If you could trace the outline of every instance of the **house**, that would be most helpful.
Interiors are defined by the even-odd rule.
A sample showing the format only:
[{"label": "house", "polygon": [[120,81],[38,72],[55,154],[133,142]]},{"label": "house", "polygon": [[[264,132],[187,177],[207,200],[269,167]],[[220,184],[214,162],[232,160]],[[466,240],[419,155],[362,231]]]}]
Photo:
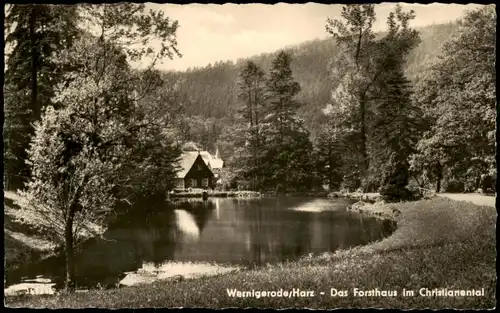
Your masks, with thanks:
[{"label": "house", "polygon": [[213,172],[205,158],[210,157],[205,155],[205,152],[195,151],[187,151],[182,154],[179,163],[181,170],[177,173],[176,184],[176,188],[182,189],[193,188],[213,188],[215,184],[215,177]]},{"label": "house", "polygon": [[182,189],[193,188],[214,188],[220,172],[224,165],[223,161],[220,157],[218,148],[217,148],[214,156],[207,151],[184,151],[180,160],[180,165],[181,169],[177,175],[176,188]]}]

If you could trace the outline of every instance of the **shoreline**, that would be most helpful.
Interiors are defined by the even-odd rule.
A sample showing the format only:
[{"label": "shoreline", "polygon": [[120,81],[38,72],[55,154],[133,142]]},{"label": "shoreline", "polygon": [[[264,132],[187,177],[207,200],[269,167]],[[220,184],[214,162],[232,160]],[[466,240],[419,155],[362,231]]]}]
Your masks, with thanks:
[{"label": "shoreline", "polygon": [[209,190],[207,191],[193,191],[173,192],[168,194],[167,198],[173,199],[184,198],[202,198],[205,196],[209,198],[211,197],[218,198],[226,198],[230,197],[235,198],[239,197],[246,198],[251,198],[260,197],[264,196],[260,192],[248,191],[213,191]]},{"label": "shoreline", "polygon": [[328,193],[328,198],[346,198],[348,199],[361,201],[373,203],[381,200],[382,198],[379,193],[372,193],[350,192],[346,192],[334,191],[336,192],[332,192]]},{"label": "shoreline", "polygon": [[[299,192],[279,194],[270,192],[244,191],[207,191],[206,195],[209,199],[210,197],[217,198],[254,198],[277,197],[306,197],[327,198],[331,198],[327,192]],[[193,191],[191,192],[174,192],[169,194],[168,197],[171,199],[184,198],[202,198],[204,193],[203,191]]]}]

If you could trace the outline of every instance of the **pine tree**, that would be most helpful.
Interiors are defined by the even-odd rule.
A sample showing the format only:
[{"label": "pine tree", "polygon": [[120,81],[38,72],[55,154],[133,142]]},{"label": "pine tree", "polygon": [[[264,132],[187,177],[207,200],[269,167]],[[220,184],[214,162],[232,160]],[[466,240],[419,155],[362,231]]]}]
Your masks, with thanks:
[{"label": "pine tree", "polygon": [[323,130],[318,136],[316,144],[316,151],[314,160],[316,165],[316,171],[323,182],[327,182],[330,190],[339,189],[343,176],[343,169],[342,171],[343,164],[342,153],[344,153],[340,137],[337,131],[334,127],[330,127],[328,124],[324,126]]},{"label": "pine tree", "polygon": [[301,89],[300,85],[294,79],[290,65],[291,57],[283,51],[273,60],[267,84],[268,113],[263,121],[268,125],[263,130],[266,141],[263,153],[263,166],[269,174],[264,185],[275,187],[278,192],[284,192],[289,188],[297,190],[311,187],[311,178],[313,167],[310,161],[312,150],[312,144],[309,139],[310,135],[309,131],[305,128],[303,119],[297,117],[297,110],[300,105],[296,98]]},{"label": "pine tree", "polygon": [[[387,190],[387,186],[390,186],[390,193],[399,192],[399,195],[408,194],[405,188],[408,183],[409,177],[409,157],[415,151],[415,147],[421,134],[420,118],[422,114],[420,110],[413,104],[411,97],[411,82],[404,76],[403,69],[400,65],[395,65],[395,68],[387,68],[392,71],[387,74],[383,82],[384,95],[377,105],[374,125],[373,140],[378,143],[374,148],[373,162],[374,168],[373,173],[375,177],[379,177],[378,185],[386,187],[381,192],[383,195]],[[390,194],[395,197],[398,195]]]},{"label": "pine tree", "polygon": [[34,134],[33,123],[40,119],[42,109],[51,103],[51,98],[54,94],[54,88],[61,80],[64,73],[70,69],[67,64],[63,64],[59,61],[57,56],[63,51],[70,48],[79,31],[76,25],[78,21],[77,10],[76,6],[37,4],[15,5],[8,7],[5,23],[7,33],[6,40],[6,45],[12,49],[7,55],[5,78],[5,113],[6,117],[4,129],[5,149],[5,172],[6,188],[11,189],[21,188],[29,175],[29,170],[24,162],[27,158],[26,151],[28,147],[30,138]]},{"label": "pine tree", "polygon": [[292,75],[291,64],[291,58],[289,54],[283,51],[281,51],[273,61],[269,76],[267,83],[267,100],[269,104],[269,112],[271,115],[267,120],[278,125],[280,145],[283,142],[286,130],[297,110],[299,105],[295,98],[297,94],[301,91],[301,87],[294,79]]},{"label": "pine tree", "polygon": [[240,111],[244,124],[246,124],[247,132],[246,136],[248,144],[246,145],[245,149],[249,150],[250,159],[247,160],[246,172],[245,176],[251,177],[251,189],[255,190],[259,188],[261,180],[262,170],[260,167],[260,163],[261,133],[260,135],[261,122],[265,108],[264,96],[265,90],[265,73],[255,63],[248,61],[241,73],[238,84],[239,86],[239,92],[238,97],[242,103]]},{"label": "pine tree", "polygon": [[387,20],[389,28],[388,34],[378,42],[380,54],[377,58],[376,67],[384,70],[384,74],[375,84],[375,89],[378,97],[375,101],[372,137],[373,141],[371,157],[373,161],[370,170],[372,177],[371,183],[383,187],[380,193],[391,199],[409,198],[410,194],[406,188],[409,178],[409,156],[414,152],[414,148],[421,134],[420,123],[420,118],[422,114],[412,102],[412,89],[411,82],[405,77],[404,70],[407,56],[411,50],[419,41],[419,36],[417,32],[408,27],[408,23],[414,17],[412,12],[403,13],[398,5],[395,12],[391,12]]}]

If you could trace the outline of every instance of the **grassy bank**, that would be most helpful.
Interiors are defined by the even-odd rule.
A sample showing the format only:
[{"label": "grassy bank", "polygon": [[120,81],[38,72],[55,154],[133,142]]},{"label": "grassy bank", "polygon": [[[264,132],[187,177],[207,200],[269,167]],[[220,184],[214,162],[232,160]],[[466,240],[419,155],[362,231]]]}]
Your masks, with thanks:
[{"label": "grassy bank", "polygon": [[[496,212],[494,208],[440,198],[396,205],[401,214],[396,217],[398,228],[390,237],[370,245],[302,259],[298,261],[212,277],[176,282],[157,282],[149,285],[65,295],[7,298],[4,303],[10,307],[86,308],[91,307],[121,308],[158,307],[205,307],[214,308],[237,307],[257,307],[286,308],[290,307],[331,308],[373,307],[384,308],[493,308],[495,304],[495,293],[496,275],[495,271],[496,245],[495,232]],[[291,289],[296,288],[315,291],[314,297],[273,298],[269,297],[253,298],[228,297],[227,288],[234,288],[242,291]],[[425,297],[417,295],[420,288],[476,289],[484,288],[485,296],[467,297]],[[399,292],[396,297],[354,297],[353,288],[368,290],[375,288]],[[349,291],[347,297],[330,297],[330,288]],[[400,295],[403,288],[416,291],[414,297],[405,297]],[[326,295],[319,295],[322,290]]]}]

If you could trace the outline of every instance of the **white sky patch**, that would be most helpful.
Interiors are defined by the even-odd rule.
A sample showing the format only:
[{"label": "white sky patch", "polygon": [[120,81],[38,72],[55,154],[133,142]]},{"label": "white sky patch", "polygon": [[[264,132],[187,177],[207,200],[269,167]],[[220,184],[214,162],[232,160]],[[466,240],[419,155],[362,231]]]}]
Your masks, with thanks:
[{"label": "white sky patch", "polygon": [[[342,4],[319,4],[310,2],[305,4],[293,4],[279,3],[274,5],[258,4],[226,4],[222,5],[210,4],[188,4],[184,5],[170,4],[146,3],[146,9],[161,10],[168,17],[179,22],[180,26],[177,32],[178,47],[183,57],[172,60],[166,58],[155,68],[166,70],[185,70],[191,67],[201,67],[219,61],[233,61],[263,53],[275,51],[293,45],[319,38],[321,39],[331,37],[325,30],[326,21],[328,17],[335,19],[340,18]],[[473,10],[482,6],[477,4],[469,4],[465,5],[434,3],[426,5],[422,4],[400,3],[405,11],[414,10],[416,14],[416,19],[410,23],[414,27],[422,27],[428,25],[446,23],[460,18],[468,11]],[[382,31],[386,29],[386,18],[390,12],[394,10],[395,3],[378,3],[375,8],[377,19],[374,25],[374,31]],[[142,66],[135,63],[133,67],[146,67],[151,60],[143,62]],[[160,44],[153,44],[153,48],[158,48]]]},{"label": "white sky patch", "polygon": [[[246,4],[242,5],[228,4],[221,5],[207,4],[172,5],[168,4],[151,4],[146,5],[164,11],[166,15],[179,21],[180,25],[178,36],[179,49],[183,57],[165,61],[163,65],[158,67],[163,69],[184,70],[190,67],[199,67],[220,61],[235,60],[262,53],[275,51],[293,45],[319,38],[326,38],[330,36],[325,30],[327,17],[339,19],[342,5],[336,4],[329,5],[312,3],[302,4],[290,4],[280,3],[275,5],[255,4]],[[455,4],[443,4],[435,3],[427,5],[402,3],[403,9],[407,11],[413,9],[416,14],[416,18],[412,23],[412,27],[420,27],[428,25],[450,22],[462,17],[465,12],[481,6],[474,4],[463,5]],[[374,26],[375,31],[386,30],[386,18],[390,12],[394,10],[395,3],[383,3],[376,6],[377,21]]]}]

